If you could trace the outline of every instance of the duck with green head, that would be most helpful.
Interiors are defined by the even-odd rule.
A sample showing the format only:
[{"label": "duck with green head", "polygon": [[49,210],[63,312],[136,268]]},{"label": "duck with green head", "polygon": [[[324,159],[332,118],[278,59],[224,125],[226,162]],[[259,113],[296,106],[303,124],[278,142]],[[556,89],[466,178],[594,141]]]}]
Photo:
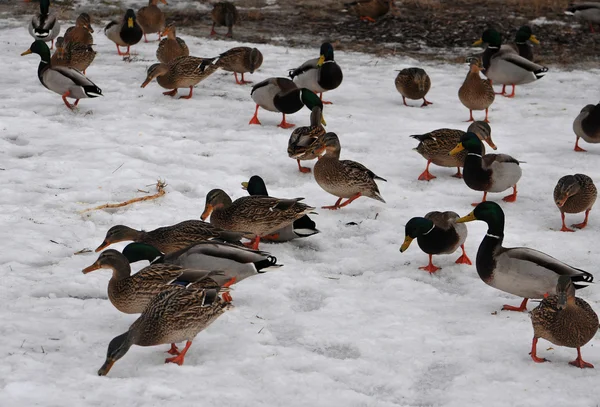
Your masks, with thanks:
[{"label": "duck with green head", "polygon": [[28,30],[31,36],[36,40],[40,40],[46,42],[51,42],[51,50],[54,45],[54,39],[57,38],[60,33],[60,25],[55,14],[51,14],[49,10],[50,4],[50,0],[40,0],[40,12],[35,14],[29,23]]},{"label": "duck with green head", "polygon": [[591,274],[583,270],[573,267],[539,251],[524,247],[506,248],[502,246],[504,237],[505,217],[504,213],[500,206],[493,202],[481,202],[472,212],[456,221],[462,223],[478,220],[486,222],[488,226],[488,230],[479,247],[476,260],[476,266],[479,277],[487,284],[499,290],[524,298],[519,307],[504,305],[502,309],[513,311],[525,311],[528,299],[541,299],[548,295],[556,294],[556,287],[560,276],[568,276],[574,284],[574,288],[583,288],[587,286],[576,283],[590,283],[594,280]]},{"label": "duck with green head", "polygon": [[[144,33],[142,28],[137,22],[135,11],[132,9],[128,9],[121,21],[112,21],[105,27],[104,32],[107,37],[116,44],[118,55],[123,56],[130,56],[130,47],[138,43],[142,38]],[[126,53],[122,53],[119,47],[127,47]]]}]

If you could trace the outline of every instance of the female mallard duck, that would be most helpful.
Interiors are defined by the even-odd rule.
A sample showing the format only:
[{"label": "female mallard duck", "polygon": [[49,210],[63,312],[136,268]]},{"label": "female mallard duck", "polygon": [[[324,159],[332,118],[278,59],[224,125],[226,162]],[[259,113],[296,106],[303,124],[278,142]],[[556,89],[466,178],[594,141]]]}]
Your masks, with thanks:
[{"label": "female mallard duck", "polygon": [[[263,236],[261,240],[265,240],[275,242],[284,242],[299,238],[308,237],[319,233],[319,229],[316,229],[316,223],[307,215],[304,216],[296,220],[282,229],[276,231],[272,234],[267,236]],[[250,178],[248,182],[243,182],[242,185],[243,189],[246,189],[251,196],[269,196],[264,181],[260,176],[255,175]]]},{"label": "female mallard duck", "polygon": [[[306,88],[320,95],[322,101],[323,92],[335,89],[342,83],[343,78],[343,74],[341,69],[334,59],[334,51],[333,46],[329,43],[322,43],[320,50],[320,57],[313,59],[307,61],[299,67],[289,71],[289,76],[293,79],[295,84],[300,88]],[[323,104],[331,104],[331,102],[324,101]]]},{"label": "female mallard duck", "polygon": [[[387,181],[378,176],[363,165],[357,162],[349,160],[339,160],[341,147],[338,136],[334,133],[326,133],[321,140],[321,146],[317,154],[325,150],[325,155],[318,160],[314,167],[314,176],[319,186],[327,192],[339,198],[334,205],[321,207],[324,209],[336,210],[345,206],[361,196],[365,196],[385,203],[374,180]],[[348,198],[345,202],[341,204],[342,198]]]},{"label": "female mallard duck", "polygon": [[189,56],[181,56],[176,58],[167,64],[164,63],[154,64],[149,67],[147,73],[147,77],[141,86],[143,88],[155,78],[160,86],[166,89],[172,89],[171,91],[163,92],[164,95],[175,96],[178,88],[184,88],[189,87],[190,91],[188,95],[179,97],[182,99],[190,99],[193,94],[193,87],[216,71],[217,66],[214,62],[216,58],[201,58]]},{"label": "female mallard duck", "polygon": [[488,45],[482,56],[484,73],[494,84],[511,85],[513,86],[511,95],[504,95],[510,97],[515,97],[515,85],[526,84],[542,78],[547,73],[548,68],[535,63],[519,55],[510,47],[502,47],[502,39],[500,33],[493,29],[487,29],[479,40],[472,45],[479,45],[485,42]]},{"label": "female mallard duck", "polygon": [[537,342],[539,338],[545,339],[558,346],[563,346],[577,349],[577,359],[568,363],[581,368],[595,368],[592,364],[582,360],[580,348],[589,342],[595,335],[598,330],[599,324],[598,316],[587,302],[575,296],[575,287],[570,276],[560,276],[556,288],[556,294],[543,299],[539,305],[531,312],[531,316],[534,333],[532,344],[531,357],[534,362],[539,363],[546,362],[546,359],[537,357]]},{"label": "female mallard duck", "polygon": [[223,1],[215,4],[211,13],[211,17],[213,22],[210,35],[218,35],[214,29],[215,25],[222,26],[226,26],[228,30],[225,37],[232,37],[233,31],[232,33],[233,25],[238,24],[239,18],[237,9],[235,5],[231,2]]},{"label": "female mallard duck", "polygon": [[95,59],[96,53],[90,45],[86,45],[78,42],[69,42],[65,44],[63,37],[58,37],[56,40],[56,50],[52,56],[51,61],[51,66],[65,66],[73,68],[82,72],[85,74],[86,70],[93,61]]},{"label": "female mallard duck", "polygon": [[597,190],[592,179],[588,176],[583,174],[577,174],[573,175],[567,175],[560,178],[554,190],[554,200],[561,213],[562,223],[561,231],[570,232],[575,231],[565,226],[565,213],[580,213],[585,211],[585,218],[582,223],[571,225],[575,228],[581,229],[587,226],[589,213],[597,198]]},{"label": "female mallard duck", "polygon": [[305,88],[298,88],[292,80],[285,78],[269,78],[253,86],[251,92],[251,96],[256,105],[255,113],[248,124],[261,124],[257,116],[259,107],[269,111],[282,113],[283,117],[281,123],[277,126],[286,129],[291,128],[296,125],[285,121],[285,115],[295,113],[305,106],[311,110],[315,107],[323,108],[322,102],[318,96],[310,90]]},{"label": "female mallard duck", "polygon": [[316,208],[300,203],[305,198],[281,199],[265,196],[252,196],[242,197],[232,202],[231,198],[221,189],[213,189],[207,194],[205,208],[200,219],[204,220],[210,215],[210,222],[215,226],[232,230],[242,232],[248,237],[254,237],[252,248],[257,251],[261,237],[270,235],[277,231],[286,227],[305,215],[311,212]]},{"label": "female mallard duck", "polygon": [[[486,222],[489,228],[479,247],[476,259],[476,266],[479,276],[483,282],[499,290],[524,298],[519,307],[504,305],[503,310],[520,311],[525,311],[528,299],[538,299],[543,298],[548,294],[556,294],[556,285],[561,275],[569,276],[573,282],[593,282],[593,276],[587,272],[568,265],[544,253],[526,247],[508,248],[503,247],[505,215],[500,206],[493,202],[482,202],[469,214],[457,220],[458,223],[480,220]],[[575,285],[576,288],[582,288],[586,285]]]},{"label": "female mallard duck", "polygon": [[428,101],[427,101],[425,97],[431,86],[431,81],[429,76],[423,69],[414,67],[412,68],[407,68],[400,70],[395,80],[395,85],[397,90],[402,96],[404,105],[409,106],[406,102],[406,98],[413,100],[423,99],[423,103],[420,107],[425,107],[433,103]]},{"label": "female mallard duck", "polygon": [[52,49],[54,45],[54,39],[60,34],[60,25],[55,14],[50,14],[49,10],[50,4],[50,0],[40,0],[40,12],[33,16],[28,26],[28,30],[30,34],[34,39],[46,42],[51,41]]},{"label": "female mallard duck", "polygon": [[162,63],[167,64],[176,58],[182,56],[189,56],[189,50],[184,40],[176,36],[176,28],[174,23],[170,23],[165,28],[162,35],[167,37],[160,41],[156,54],[157,59]]},{"label": "female mallard duck", "polygon": [[[141,39],[143,35],[143,30],[136,20],[136,16],[134,10],[128,8],[121,22],[116,21],[112,21],[105,27],[104,32],[107,37],[116,44],[118,55],[123,56],[130,55],[130,47],[138,43]],[[127,51],[123,54],[118,46],[127,47]]]},{"label": "female mallard duck", "polygon": [[74,106],[78,105],[80,99],[102,96],[102,91],[90,80],[84,75],[76,69],[65,66],[52,66],[50,62],[51,60],[50,51],[44,41],[36,40],[31,45],[29,49],[21,54],[22,56],[34,53],[39,55],[41,59],[38,69],[38,77],[41,83],[48,89],[61,95],[64,103],[71,111],[73,107],[67,100],[67,98],[76,99]]},{"label": "female mallard duck", "polygon": [[594,29],[593,24],[600,24],[600,3],[596,2],[580,2],[582,3],[572,4],[567,8],[567,14],[572,15],[589,23],[590,31],[594,33]]},{"label": "female mallard duck", "polygon": [[488,110],[490,106],[494,101],[495,95],[490,79],[482,79],[479,74],[481,70],[479,58],[470,58],[468,61],[470,64],[469,72],[458,92],[458,96],[462,104],[470,110],[470,119],[467,121],[474,121],[472,113],[473,110],[485,110],[486,115],[484,121],[488,123]]},{"label": "female mallard duck", "polygon": [[456,261],[457,264],[472,264],[465,251],[464,245],[467,235],[467,229],[465,225],[455,223],[459,216],[457,213],[450,211],[442,212],[434,211],[426,214],[425,217],[415,217],[409,220],[405,227],[405,239],[400,249],[400,252],[407,250],[413,239],[417,239],[418,244],[422,251],[429,255],[429,265],[418,268],[433,273],[441,269],[432,264],[432,255],[436,254],[449,254],[453,253],[460,247],[462,250],[462,254]]},{"label": "female mallard duck", "polygon": [[[419,135],[410,135],[421,143],[414,149],[427,160],[426,170],[419,175],[418,180],[430,181],[436,177],[429,172],[429,165],[432,163],[439,166],[446,167],[457,167],[457,173],[452,177],[462,178],[460,168],[464,166],[464,162],[467,155],[466,150],[451,156],[449,153],[460,141],[461,136],[465,134],[465,131],[445,128]],[[481,121],[474,121],[466,131],[476,134],[479,139],[486,142],[492,149],[496,150],[496,147],[491,138],[491,129],[488,123]],[[485,147],[482,143],[482,154],[485,154]]]},{"label": "female mallard duck", "polygon": [[576,141],[574,151],[585,152],[586,150],[578,146],[578,143],[580,138],[589,143],[600,143],[600,103],[595,106],[591,104],[585,106],[581,111],[574,121],[573,125],[573,129],[576,135]]},{"label": "female mallard duck", "polygon": [[[143,312],[146,307],[153,297],[162,291],[172,289],[180,289],[190,284],[198,284],[203,288],[219,288],[218,283],[213,278],[215,274],[220,274],[221,272],[188,269],[172,264],[153,264],[144,268],[131,276],[131,267],[126,257],[116,250],[110,249],[103,252],[93,264],[82,270],[84,274],[101,269],[111,269],[113,273],[108,285],[108,297],[112,304],[121,312],[130,314]],[[236,281],[232,279],[224,283],[223,287],[228,287]]]},{"label": "female mallard duck", "polygon": [[[218,67],[226,71],[234,73],[236,84],[243,85],[241,84],[253,83],[250,81],[244,81],[244,73],[248,72],[253,73],[262,65],[263,59],[262,53],[257,48],[243,47],[235,47],[221,54],[220,55],[217,62]],[[239,81],[237,75],[239,72],[241,75],[241,81]]]},{"label": "female mallard duck", "polygon": [[358,16],[362,21],[371,22],[375,22],[376,19],[383,16],[388,13],[391,8],[393,8],[393,0],[359,0],[348,3],[344,3],[345,9]]},{"label": "female mallard duck", "polygon": [[146,35],[153,33],[158,33],[159,39],[158,37],[159,42],[161,38],[161,34],[165,28],[165,14],[157,5],[159,1],[168,6],[167,0],[148,0],[148,6],[143,7],[138,10],[137,17],[138,24],[139,24],[143,31],[144,41],[148,42]]},{"label": "female mallard duck", "polygon": [[[473,133],[469,132],[461,136],[460,143],[448,154],[453,155],[467,149],[467,155],[464,162],[463,179],[466,185],[473,190],[484,192],[482,202],[486,202],[487,192],[501,192],[513,187],[513,193],[503,198],[504,202],[515,202],[517,197],[517,183],[520,179],[522,172],[518,160],[506,154],[489,154],[483,155],[483,145],[479,138]],[[475,202],[473,206],[478,205]]]},{"label": "female mallard duck", "polygon": [[142,243],[130,243],[124,248],[122,253],[130,263],[146,260],[153,264],[162,263],[177,265],[187,269],[202,270],[222,270],[223,275],[211,276],[213,280],[222,285],[233,279],[237,283],[249,277],[267,272],[271,269],[281,267],[276,258],[269,253],[250,249],[245,247],[217,241],[206,241],[193,244],[183,249],[164,255],[157,249],[150,245]]},{"label": "female mallard duck", "polygon": [[288,156],[297,160],[299,171],[303,173],[311,173],[311,168],[301,166],[300,160],[313,160],[319,156],[315,154],[315,150],[320,147],[319,140],[326,132],[323,125],[327,125],[322,116],[322,111],[320,107],[313,107],[310,118],[311,122],[310,126],[304,126],[296,128],[292,133],[288,142]]},{"label": "female mallard duck", "polygon": [[[192,286],[184,289],[164,291],[154,297],[140,316],[130,327],[128,331],[116,337],[109,343],[106,360],[103,365],[98,371],[98,375],[103,376],[107,375],[115,362],[123,357],[132,345],[145,346],[153,346],[171,343],[171,349],[167,352],[176,356],[165,359],[165,363],[183,364],[185,355],[197,334],[208,326],[227,310],[232,308],[230,302],[223,300],[212,290],[199,289]],[[185,348],[180,352],[174,343],[186,341]]]},{"label": "female mallard duck", "polygon": [[94,31],[91,25],[91,17],[86,13],[81,13],[77,18],[74,26],[67,29],[64,35],[64,39],[65,43],[75,42],[76,43],[80,43],[86,45],[93,45],[93,38],[92,34]]},{"label": "female mallard duck", "polygon": [[239,242],[242,236],[240,233],[224,230],[209,223],[198,220],[187,220],[171,226],[161,227],[147,232],[133,229],[123,225],[117,225],[110,228],[107,232],[104,241],[95,251],[98,252],[115,243],[126,241],[131,241],[148,244],[155,247],[162,252],[167,254],[187,247],[192,243],[214,239],[219,239],[234,243]]}]

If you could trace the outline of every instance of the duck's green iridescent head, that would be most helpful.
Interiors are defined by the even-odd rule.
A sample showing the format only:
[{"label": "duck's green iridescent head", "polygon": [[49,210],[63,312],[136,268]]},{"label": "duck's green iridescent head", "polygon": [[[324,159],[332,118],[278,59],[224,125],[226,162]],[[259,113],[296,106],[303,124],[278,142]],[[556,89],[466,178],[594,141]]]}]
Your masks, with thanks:
[{"label": "duck's green iridescent head", "polygon": [[158,258],[162,257],[163,254],[156,248],[154,246],[142,243],[130,243],[123,249],[122,253],[127,259],[129,263],[133,263],[145,260],[151,263]]},{"label": "duck's green iridescent head", "polygon": [[505,215],[501,207],[496,202],[486,201],[478,204],[472,212],[465,216],[460,218],[455,222],[460,223],[464,223],[478,220],[486,222],[490,229],[494,229],[501,234],[504,228]]},{"label": "duck's green iridescent head", "polygon": [[454,149],[449,152],[449,155],[454,155],[464,150],[472,153],[481,154],[483,150],[482,142],[476,134],[472,132],[467,132],[461,136],[460,142]]},{"label": "duck's green iridescent head", "polygon": [[37,40],[33,42],[28,50],[21,53],[21,56],[27,55],[32,53],[37,54],[46,62],[50,62],[50,50],[45,42],[40,40]]},{"label": "duck's green iridescent head", "polygon": [[268,196],[267,189],[263,179],[259,176],[255,175],[250,178],[248,182],[242,182],[242,188],[248,191],[249,194],[255,196],[253,195],[264,196]]},{"label": "duck's green iridescent head", "polygon": [[321,45],[320,52],[320,57],[318,61],[317,66],[322,66],[325,61],[333,61],[334,59],[334,51],[333,47],[330,43],[326,42]]},{"label": "duck's green iridescent head", "polygon": [[474,42],[473,45],[480,45],[486,43],[491,47],[500,48],[502,41],[502,37],[500,33],[494,29],[491,28],[484,31],[480,39]]},{"label": "duck's green iridescent head", "polygon": [[312,111],[316,107],[321,108],[321,123],[326,124],[323,113],[323,104],[321,100],[315,93],[310,90],[306,88],[302,88],[300,91],[301,93],[300,97],[302,102],[308,109]]},{"label": "duck's green iridescent head", "polygon": [[400,252],[403,252],[408,249],[413,239],[417,238],[421,236],[426,235],[434,229],[434,225],[432,221],[428,219],[421,217],[414,217],[405,225],[405,240],[400,248]]},{"label": "duck's green iridescent head", "polygon": [[518,30],[515,37],[515,42],[518,43],[524,43],[528,40],[537,45],[540,43],[538,39],[533,34],[531,28],[528,26],[523,26],[518,29]]}]

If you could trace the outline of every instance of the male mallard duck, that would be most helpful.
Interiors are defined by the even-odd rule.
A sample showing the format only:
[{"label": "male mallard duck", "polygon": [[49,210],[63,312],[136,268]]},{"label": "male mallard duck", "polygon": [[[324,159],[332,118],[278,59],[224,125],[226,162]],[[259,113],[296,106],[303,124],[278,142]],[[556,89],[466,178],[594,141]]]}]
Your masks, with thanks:
[{"label": "male mallard duck", "polygon": [[219,2],[215,4],[211,13],[211,17],[213,22],[210,35],[218,35],[214,29],[215,25],[222,26],[226,26],[228,29],[226,36],[228,37],[232,37],[232,31],[233,25],[238,23],[239,17],[237,9],[235,5],[230,2],[225,1],[223,2]]},{"label": "male mallard duck", "polygon": [[344,3],[345,8],[352,13],[358,16],[362,21],[371,22],[375,22],[376,19],[383,16],[388,13],[391,8],[393,8],[393,0],[360,0],[348,3]]},{"label": "male mallard duck", "polygon": [[[116,21],[112,21],[105,27],[104,32],[107,37],[116,44],[118,55],[125,56],[130,54],[130,47],[138,43],[141,39],[143,35],[143,30],[136,20],[136,16],[134,10],[128,8],[121,22]],[[127,47],[127,51],[123,54],[118,46]]]},{"label": "male mallard duck", "polygon": [[573,125],[573,129],[576,135],[576,143],[573,151],[583,152],[587,151],[578,146],[579,138],[583,138],[583,140],[589,143],[600,143],[600,103],[596,105],[589,104],[584,107],[574,121]]},{"label": "male mallard duck", "polygon": [[[142,269],[131,276],[131,267],[126,257],[121,253],[112,249],[103,252],[93,264],[81,270],[85,274],[101,269],[111,269],[113,273],[108,285],[108,297],[112,304],[121,312],[130,314],[143,312],[146,307],[153,297],[163,291],[172,289],[176,290],[191,284],[199,283],[202,288],[207,288],[206,283],[209,288],[220,288],[219,284],[213,279],[214,274],[218,272],[188,269],[172,264],[153,264]],[[222,285],[227,288],[236,280],[231,279]]]},{"label": "male mallard duck", "polygon": [[[463,179],[466,185],[473,190],[485,192],[481,201],[485,203],[488,192],[501,192],[513,187],[513,193],[503,198],[504,202],[515,202],[517,197],[517,183],[521,177],[522,173],[518,160],[506,154],[489,154],[483,155],[483,145],[479,138],[473,133],[469,132],[461,136],[460,143],[448,154],[453,155],[467,149],[467,155],[464,162]],[[478,205],[475,202],[473,206]]]},{"label": "male mallard duck", "polygon": [[78,105],[80,99],[102,96],[102,91],[90,80],[84,75],[76,69],[65,66],[52,66],[49,61],[51,61],[50,50],[47,46],[44,41],[36,40],[31,45],[29,49],[21,54],[22,56],[34,53],[39,55],[41,59],[38,69],[38,77],[41,83],[48,89],[61,95],[64,103],[71,111],[73,107],[67,100],[67,98],[76,99],[74,106]]},{"label": "male mallard duck", "polygon": [[210,215],[210,222],[215,226],[241,232],[248,232],[254,239],[252,249],[257,250],[261,237],[271,235],[276,231],[284,228],[305,215],[312,212],[315,208],[301,203],[304,198],[282,199],[265,196],[249,196],[239,198],[232,202],[231,198],[221,189],[213,189],[207,194],[205,208],[200,219],[204,220]]},{"label": "male mallard duck", "polygon": [[595,32],[592,24],[600,24],[600,3],[596,2],[584,2],[576,4],[571,4],[567,9],[566,14],[572,15],[589,23],[590,30],[593,34]]},{"label": "male mallard duck", "polygon": [[[282,229],[276,231],[272,234],[267,236],[263,236],[261,240],[266,240],[276,242],[284,242],[299,238],[308,237],[319,233],[319,229],[316,229],[316,223],[307,215],[306,215],[296,220]],[[260,176],[255,175],[250,178],[248,182],[243,182],[242,185],[243,189],[246,189],[251,196],[269,196],[264,181]]]},{"label": "male mallard duck", "polygon": [[162,252],[167,254],[187,247],[192,243],[214,239],[219,239],[234,243],[239,241],[243,237],[241,233],[221,229],[209,223],[198,220],[187,220],[171,226],[161,227],[147,232],[133,229],[123,225],[117,225],[110,228],[107,232],[104,241],[95,251],[99,252],[112,244],[124,241],[132,241],[152,245]]},{"label": "male mallard duck", "polygon": [[[196,335],[203,330],[227,310],[231,309],[232,305],[215,294],[215,290],[209,290],[199,289],[192,286],[181,290],[173,290],[162,292],[154,297],[140,316],[130,327],[128,331],[116,337],[109,343],[106,360],[103,365],[98,371],[98,375],[103,376],[107,375],[115,362],[124,356],[132,345],[145,346],[153,346],[171,343],[171,349],[167,352],[176,356],[166,359],[164,363],[176,363],[181,366],[184,362],[184,357]],[[180,352],[174,343],[186,341],[185,348]]]},{"label": "male mallard duck", "polygon": [[577,349],[577,359],[568,363],[581,368],[595,368],[592,364],[582,360],[580,348],[589,342],[595,335],[598,330],[599,324],[598,316],[587,302],[575,296],[575,287],[570,276],[560,276],[556,288],[556,295],[544,298],[538,306],[531,312],[531,316],[534,333],[532,344],[531,357],[534,362],[539,363],[546,362],[546,359],[537,357],[537,342],[539,338],[545,339],[558,346],[563,346]]},{"label": "male mallard duck", "polygon": [[302,167],[300,163],[301,160],[312,160],[318,157],[315,153],[315,149],[320,146],[318,141],[326,132],[323,125],[327,125],[322,116],[322,112],[321,108],[317,106],[312,109],[310,118],[311,122],[310,126],[304,126],[296,128],[292,133],[288,142],[288,156],[297,160],[299,171],[303,173],[311,173],[310,168]]},{"label": "male mallard duck", "polygon": [[[248,72],[253,73],[262,65],[263,59],[262,53],[257,48],[243,47],[235,47],[221,54],[220,55],[217,62],[218,67],[226,71],[234,73],[236,84],[243,85],[241,84],[253,83],[250,81],[244,81],[244,73]],[[239,72],[241,75],[241,81],[239,81],[237,75]]]},{"label": "male mallard duck", "polygon": [[64,43],[74,42],[79,43],[86,45],[93,45],[93,38],[92,34],[94,31],[91,25],[91,17],[86,13],[81,13],[77,18],[74,26],[67,29],[64,35]]},{"label": "male mallard duck", "polygon": [[431,86],[431,81],[429,76],[423,69],[414,67],[412,68],[407,68],[400,70],[395,80],[395,85],[397,90],[402,96],[404,105],[409,106],[406,102],[406,98],[413,100],[423,99],[422,108],[433,103],[428,101],[425,98]]},{"label": "male mallard duck", "polygon": [[[461,130],[443,128],[427,133],[419,135],[410,135],[421,143],[414,149],[427,160],[426,170],[418,176],[418,180],[424,180],[428,181],[437,178],[428,171],[430,163],[444,167],[457,167],[457,173],[452,177],[462,178],[460,167],[464,167],[464,162],[467,155],[466,151],[461,152],[451,156],[449,153],[460,141],[461,136],[466,133]],[[488,123],[481,121],[474,121],[466,131],[476,134],[479,139],[486,142],[492,149],[496,150],[496,147],[491,138],[491,129]],[[485,154],[485,147],[482,143],[482,154]]]},{"label": "male mallard duck", "polygon": [[63,37],[58,37],[56,40],[56,50],[52,56],[51,61],[51,66],[65,66],[73,68],[82,72],[85,74],[86,70],[93,61],[95,59],[96,53],[90,45],[86,45],[78,42],[69,42],[65,44]]},{"label": "male mallard duck", "polygon": [[479,45],[485,42],[488,44],[482,56],[484,73],[494,84],[511,85],[513,86],[511,95],[504,95],[510,97],[515,97],[515,85],[526,84],[542,78],[547,73],[548,68],[535,63],[519,55],[510,47],[502,47],[502,39],[500,33],[493,29],[487,29],[482,35],[481,39],[477,40],[473,45]]},{"label": "male mallard duck", "polygon": [[[300,88],[306,88],[320,95],[322,101],[323,92],[335,89],[342,83],[343,78],[343,74],[341,69],[334,59],[334,50],[332,45],[326,42],[321,45],[319,58],[312,59],[307,61],[299,67],[289,71],[289,76],[293,79],[295,84]],[[324,101],[325,104],[331,104],[331,102]]]},{"label": "male mallard duck", "polygon": [[162,32],[165,28],[165,14],[157,5],[159,1],[168,6],[167,0],[149,0],[148,5],[139,9],[137,15],[137,21],[143,31],[144,41],[148,42],[146,35],[152,33],[158,33],[159,38],[157,39],[160,41]]},{"label": "male mallard duck", "polygon": [[515,42],[509,45],[522,57],[530,61],[534,60],[533,47],[528,43],[530,42],[539,46],[540,42],[532,32],[531,27],[527,26],[522,26],[517,30],[515,37]]},{"label": "male mallard duck", "polygon": [[285,78],[269,78],[253,86],[251,92],[251,96],[256,105],[255,113],[248,124],[261,124],[257,116],[259,107],[272,112],[281,112],[283,115],[282,122],[277,126],[286,129],[294,127],[296,125],[285,121],[285,115],[295,113],[305,106],[311,110],[315,107],[323,108],[322,102],[318,96],[310,90],[305,88],[298,88],[292,80]]},{"label": "male mallard duck", "polygon": [[560,178],[554,190],[554,200],[561,213],[562,223],[561,231],[570,232],[575,231],[565,226],[565,213],[580,213],[585,211],[585,220],[581,223],[572,225],[572,227],[581,229],[587,226],[589,213],[597,198],[597,190],[592,179],[588,176],[583,174],[577,174],[573,175],[567,175]]},{"label": "male mallard duck", "polygon": [[[365,196],[385,203],[374,180],[379,180],[386,181],[361,164],[357,162],[349,160],[339,160],[341,147],[338,136],[334,133],[325,133],[321,141],[321,146],[317,154],[325,150],[325,155],[318,160],[314,167],[314,176],[319,186],[327,192],[339,198],[335,204],[331,206],[324,206],[323,209],[329,209],[336,210],[345,206],[361,196]],[[345,202],[341,204],[342,198],[348,198]]]},{"label": "male mallard duck", "polygon": [[156,51],[156,58],[162,63],[167,64],[176,58],[182,56],[189,56],[189,50],[184,40],[176,36],[176,28],[174,23],[170,23],[165,28],[162,35],[167,37],[161,40]]},{"label": "male mallard duck", "polygon": [[494,90],[490,79],[482,79],[479,74],[481,70],[479,58],[470,58],[468,62],[470,63],[470,68],[465,79],[458,92],[458,96],[462,104],[470,110],[470,119],[467,121],[474,121],[472,113],[473,110],[485,110],[486,115],[484,121],[488,123],[488,110],[490,105],[494,102],[495,96]]},{"label": "male mallard duck", "polygon": [[[477,271],[483,282],[499,290],[524,298],[519,307],[504,305],[503,310],[520,311],[525,311],[528,299],[538,299],[543,298],[548,294],[555,294],[556,286],[559,276],[564,275],[569,276],[573,282],[593,282],[593,276],[587,272],[568,265],[544,253],[526,247],[510,248],[503,247],[505,216],[500,206],[493,202],[482,202],[469,214],[457,220],[458,223],[480,220],[486,222],[489,228],[479,247],[476,260]],[[575,285],[575,288],[582,288],[586,285]]]},{"label": "male mallard duck", "polygon": [[432,255],[436,254],[449,254],[453,253],[460,247],[462,250],[462,254],[456,261],[457,264],[472,264],[465,251],[464,245],[467,235],[467,229],[465,225],[455,223],[459,216],[457,213],[450,211],[442,212],[434,211],[426,214],[425,217],[415,217],[409,220],[405,227],[405,239],[400,249],[400,252],[407,250],[413,239],[417,239],[418,244],[422,251],[429,255],[429,265],[418,268],[433,273],[441,269],[432,264]]},{"label": "male mallard duck", "polygon": [[154,64],[149,67],[147,73],[147,77],[141,86],[143,88],[155,78],[160,86],[166,89],[172,89],[171,91],[163,92],[164,95],[175,96],[178,88],[184,88],[189,87],[190,91],[188,95],[179,97],[182,99],[190,99],[193,94],[193,87],[216,71],[217,66],[214,62],[216,58],[203,58],[188,56],[181,56],[176,58],[167,64],[164,63]]},{"label": "male mallard duck", "polygon": [[50,14],[49,10],[50,4],[50,0],[40,0],[40,12],[33,16],[28,26],[28,30],[30,34],[34,39],[46,42],[51,41],[52,49],[54,45],[54,39],[60,34],[60,25],[55,14]]}]

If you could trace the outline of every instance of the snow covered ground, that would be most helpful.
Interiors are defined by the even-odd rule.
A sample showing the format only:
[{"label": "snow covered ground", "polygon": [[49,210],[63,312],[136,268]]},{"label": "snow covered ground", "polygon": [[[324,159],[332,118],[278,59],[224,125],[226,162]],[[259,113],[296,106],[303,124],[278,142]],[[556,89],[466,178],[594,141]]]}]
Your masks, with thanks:
[{"label": "snow covered ground", "polygon": [[[236,86],[231,74],[218,72],[198,86],[191,101],[165,97],[156,82],[141,90],[146,68],[154,62],[156,43],[135,45],[135,62],[124,63],[98,27],[95,38],[99,55],[86,74],[104,91],[104,98],[82,100],[75,114],[66,109],[59,96],[43,88],[36,76],[38,56],[19,56],[32,42],[22,22],[3,21],[0,30],[0,107],[0,209],[2,250],[0,254],[0,406],[220,405],[225,406],[596,406],[600,397],[597,369],[580,370],[567,364],[577,353],[540,341],[538,355],[553,362],[535,365],[529,357],[532,333],[529,315],[499,311],[503,303],[519,304],[520,299],[487,287],[478,277],[474,266],[454,265],[459,253],[433,258],[442,269],[433,276],[416,268],[428,260],[415,244],[401,255],[405,221],[433,210],[453,210],[464,216],[481,196],[451,176],[456,170],[432,167],[436,179],[430,182],[416,181],[426,161],[411,149],[418,143],[407,136],[444,127],[465,129],[468,112],[458,101],[457,91],[468,69],[463,65],[432,65],[401,57],[383,58],[355,53],[335,53],[345,75],[342,87],[326,96],[335,103],[324,110],[328,130],[340,135],[343,158],[358,160],[389,181],[379,184],[387,205],[363,197],[340,211],[320,211],[316,219],[321,235],[286,244],[261,246],[274,254],[285,267],[238,284],[233,293],[235,307],[197,337],[182,367],[163,364],[167,347],[133,347],[105,378],[96,376],[110,340],[127,329],[137,316],[120,314],[107,299],[108,272],[80,273],[98,257],[95,253],[73,255],[81,249],[98,247],[110,225],[123,224],[147,230],[200,216],[207,191],[218,186],[236,198],[245,194],[239,184],[254,174],[262,175],[274,197],[303,197],[315,207],[334,203],[336,199],[320,189],[310,174],[301,174],[285,152],[290,131],[276,128],[281,115],[260,111],[261,127],[247,125],[254,109],[249,86]],[[505,246],[531,246],[598,275],[596,251],[600,217],[592,210],[589,228],[572,234],[560,233],[560,217],[551,195],[559,177],[580,171],[599,181],[598,159],[600,146],[581,144],[589,153],[573,153],[572,121],[584,104],[597,102],[597,71],[561,71],[553,67],[540,82],[518,88],[515,100],[498,97],[490,113],[494,140],[501,151],[524,161],[517,203],[501,203],[507,217]],[[393,85],[397,69],[417,65],[426,68],[433,81],[429,108],[404,107]],[[292,49],[263,45],[264,67],[246,78],[256,81],[286,74],[287,70],[318,54],[319,43],[312,49]],[[82,209],[143,195],[158,178],[166,179],[168,194],[161,199],[116,210],[79,213]],[[240,43],[184,36],[194,56],[213,56]],[[473,261],[487,227],[481,222],[468,223],[467,251]],[[600,343],[598,336],[582,350],[584,359],[600,367]],[[593,286],[578,293],[600,312],[600,292]],[[310,113],[304,108],[289,121],[306,126]],[[582,215],[568,216],[569,223],[581,222]],[[499,202],[502,194],[489,197]]]}]

